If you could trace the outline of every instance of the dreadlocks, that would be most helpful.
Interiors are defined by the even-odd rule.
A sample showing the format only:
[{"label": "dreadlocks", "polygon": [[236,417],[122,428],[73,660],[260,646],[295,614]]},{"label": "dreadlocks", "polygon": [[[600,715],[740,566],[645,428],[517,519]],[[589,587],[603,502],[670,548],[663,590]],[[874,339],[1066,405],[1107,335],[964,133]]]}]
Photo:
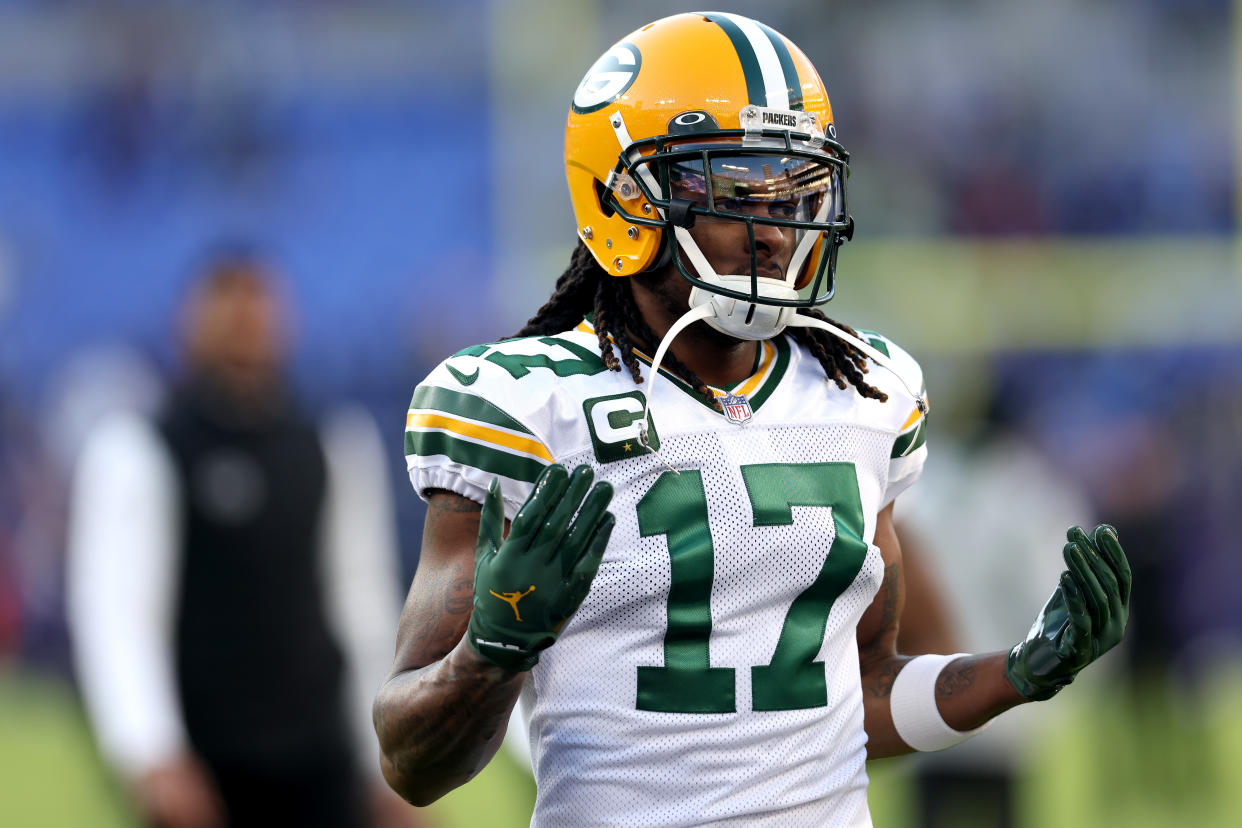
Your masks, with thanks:
[{"label": "dreadlocks", "polygon": [[[635,350],[654,354],[660,342],[639,312],[631,293],[630,279],[613,277],[600,267],[584,243],[580,241],[571,256],[570,264],[557,280],[552,296],[515,336],[550,336],[574,327],[592,311],[602,359],[607,369],[619,371],[626,367],[637,384],[642,382],[640,366]],[[856,348],[823,330],[799,327],[790,330],[790,335],[816,357],[828,377],[842,390],[852,384],[862,396],[884,402],[888,396],[864,380],[863,375],[867,373],[866,356]],[[717,410],[721,406],[705,383],[669,351],[665,357],[665,364]],[[856,335],[852,328],[829,319],[816,309],[805,309],[800,311]]]}]

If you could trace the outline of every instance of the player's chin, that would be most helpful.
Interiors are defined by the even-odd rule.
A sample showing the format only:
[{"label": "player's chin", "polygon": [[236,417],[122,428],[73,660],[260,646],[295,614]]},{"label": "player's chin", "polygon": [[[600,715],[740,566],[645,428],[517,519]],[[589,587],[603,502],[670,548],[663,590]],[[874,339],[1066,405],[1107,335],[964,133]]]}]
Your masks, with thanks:
[{"label": "player's chin", "polygon": [[693,335],[701,338],[714,346],[722,348],[732,347],[747,341],[727,334],[709,325],[706,321],[701,320],[692,324],[687,330]]}]

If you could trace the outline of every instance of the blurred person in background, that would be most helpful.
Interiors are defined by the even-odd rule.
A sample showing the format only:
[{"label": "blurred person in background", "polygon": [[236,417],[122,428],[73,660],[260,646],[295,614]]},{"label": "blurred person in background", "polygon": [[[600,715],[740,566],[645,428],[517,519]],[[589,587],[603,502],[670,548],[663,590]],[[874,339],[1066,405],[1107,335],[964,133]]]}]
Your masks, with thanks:
[{"label": "blurred person in background", "polygon": [[23,601],[20,587],[21,579],[18,552],[23,513],[27,505],[29,436],[31,429],[4,387],[0,385],[0,670],[20,654],[23,630]]},{"label": "blurred person in background", "polygon": [[73,483],[69,532],[68,611],[80,686],[102,751],[130,787],[146,824],[174,828],[289,825],[320,827],[410,824],[409,808],[385,789],[377,774],[377,750],[366,703],[385,673],[397,603],[396,543],[378,433],[369,416],[356,409],[340,410],[318,425],[306,415],[282,379],[286,348],[282,299],[269,264],[254,249],[222,249],[211,257],[184,308],[185,371],[156,419],[122,415],[100,423],[87,438]]}]

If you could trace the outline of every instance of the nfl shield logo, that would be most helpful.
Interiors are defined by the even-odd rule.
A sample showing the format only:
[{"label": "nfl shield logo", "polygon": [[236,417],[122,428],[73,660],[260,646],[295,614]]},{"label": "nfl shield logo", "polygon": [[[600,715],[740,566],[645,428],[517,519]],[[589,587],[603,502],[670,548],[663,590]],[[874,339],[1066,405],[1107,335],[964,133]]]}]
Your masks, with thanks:
[{"label": "nfl shield logo", "polygon": [[752,410],[747,397],[743,395],[729,394],[721,399],[722,408],[730,421],[740,425],[749,421],[752,417]]}]

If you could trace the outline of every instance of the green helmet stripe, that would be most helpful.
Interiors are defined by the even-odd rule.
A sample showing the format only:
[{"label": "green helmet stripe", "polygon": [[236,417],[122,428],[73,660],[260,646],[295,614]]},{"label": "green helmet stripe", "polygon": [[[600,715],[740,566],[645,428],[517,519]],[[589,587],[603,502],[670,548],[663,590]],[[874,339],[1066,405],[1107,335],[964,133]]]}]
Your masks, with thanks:
[{"label": "green helmet stripe", "polygon": [[756,54],[747,37],[733,20],[720,13],[703,13],[705,17],[720,26],[728,36],[738,56],[745,78],[747,89],[748,103],[764,107],[768,105],[766,88],[761,68]]},{"label": "green helmet stripe", "polygon": [[793,110],[803,110],[803,105],[802,91],[797,70],[786,42],[777,32],[765,24],[756,21],[757,25],[767,36],[776,52],[789,92],[789,108]]}]

